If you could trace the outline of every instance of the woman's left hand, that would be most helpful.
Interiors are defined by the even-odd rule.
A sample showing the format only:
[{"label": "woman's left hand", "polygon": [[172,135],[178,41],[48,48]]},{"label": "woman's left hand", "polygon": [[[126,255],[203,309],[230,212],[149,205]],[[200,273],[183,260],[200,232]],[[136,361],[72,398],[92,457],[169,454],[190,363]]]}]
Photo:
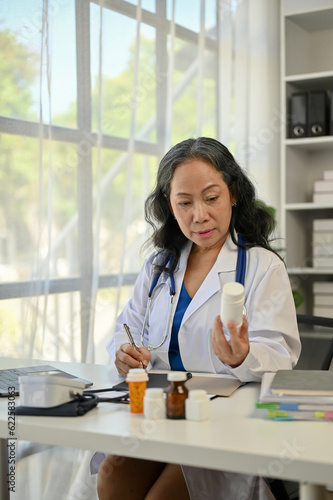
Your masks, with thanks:
[{"label": "woman's left hand", "polygon": [[243,317],[243,322],[238,331],[235,324],[233,321],[229,321],[227,326],[230,336],[230,341],[227,341],[223,332],[222,323],[220,316],[217,316],[214,322],[212,334],[212,342],[213,350],[217,357],[223,362],[233,368],[239,366],[245,359],[249,351],[248,324],[244,315]]}]

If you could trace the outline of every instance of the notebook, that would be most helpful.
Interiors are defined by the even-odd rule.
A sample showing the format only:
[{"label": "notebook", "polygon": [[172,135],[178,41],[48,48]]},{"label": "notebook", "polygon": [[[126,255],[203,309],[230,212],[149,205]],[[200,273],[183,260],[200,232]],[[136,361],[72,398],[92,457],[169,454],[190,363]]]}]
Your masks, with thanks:
[{"label": "notebook", "polygon": [[[40,365],[38,366],[33,366],[20,368],[6,369],[0,369],[0,397],[5,397],[9,395],[9,387],[10,389],[10,395],[19,395],[19,376],[24,375],[50,375],[59,376],[76,380],[83,381],[86,387],[92,386],[94,384],[90,381],[81,378],[59,369],[51,365]],[[13,390],[12,388],[16,388]]]},{"label": "notebook", "polygon": [[313,395],[324,396],[333,395],[333,371],[325,370],[278,370],[271,384],[271,390],[273,394],[305,395]]},{"label": "notebook", "polygon": [[[244,384],[237,379],[224,375],[187,373],[186,387],[190,390],[195,390],[200,389],[204,390],[209,394],[219,396],[228,397],[239,387]],[[156,373],[148,372],[149,379],[147,383],[147,388],[161,388],[165,389],[169,384],[167,377],[167,373]],[[121,389],[128,390],[128,384],[124,381],[114,386],[115,391]]]}]

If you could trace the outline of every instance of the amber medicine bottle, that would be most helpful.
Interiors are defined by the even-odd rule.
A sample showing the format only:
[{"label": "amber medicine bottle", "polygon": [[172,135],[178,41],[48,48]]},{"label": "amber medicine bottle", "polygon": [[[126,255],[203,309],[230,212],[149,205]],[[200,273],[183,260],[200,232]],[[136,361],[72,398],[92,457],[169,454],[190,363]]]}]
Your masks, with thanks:
[{"label": "amber medicine bottle", "polygon": [[188,375],[184,372],[173,371],[168,373],[168,378],[169,384],[165,391],[166,393],[166,415],[168,419],[185,419],[185,401],[188,396],[188,390],[185,384]]}]

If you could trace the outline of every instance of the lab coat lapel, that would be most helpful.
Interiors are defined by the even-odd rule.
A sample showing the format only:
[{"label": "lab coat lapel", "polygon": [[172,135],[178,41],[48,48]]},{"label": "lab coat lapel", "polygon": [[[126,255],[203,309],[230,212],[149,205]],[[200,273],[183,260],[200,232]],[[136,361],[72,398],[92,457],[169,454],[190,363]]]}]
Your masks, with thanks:
[{"label": "lab coat lapel", "polygon": [[174,304],[175,309],[177,306],[178,301],[184,278],[184,275],[186,270],[188,257],[192,246],[192,242],[189,241],[186,245],[181,254],[179,263],[174,274],[176,293],[175,301]]},{"label": "lab coat lapel", "polygon": [[189,305],[184,315],[183,323],[189,319],[192,314],[216,293],[221,290],[221,285],[220,274],[234,272],[236,271],[238,248],[232,241],[230,235],[229,235],[220,252],[215,263]]}]

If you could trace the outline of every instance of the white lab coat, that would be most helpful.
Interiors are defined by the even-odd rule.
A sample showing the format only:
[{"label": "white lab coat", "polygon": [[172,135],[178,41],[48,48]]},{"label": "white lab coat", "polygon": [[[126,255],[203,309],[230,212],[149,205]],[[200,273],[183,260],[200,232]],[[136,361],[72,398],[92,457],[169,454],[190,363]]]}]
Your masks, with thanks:
[{"label": "white lab coat", "polygon": [[[242,381],[260,381],[264,372],[291,368],[296,364],[301,349],[293,297],[288,276],[284,264],[274,253],[256,246],[246,251],[247,261],[245,280],[245,303],[250,343],[250,351],[243,363],[238,368],[232,368],[220,361],[213,351],[211,337],[214,318],[220,313],[222,289],[224,284],[235,280],[238,249],[229,235],[219,254],[215,263],[186,310],[180,327],[178,339],[180,352],[183,364],[187,371],[230,374]],[[113,360],[118,347],[127,340],[121,328],[122,323],[128,324],[136,343],[141,346],[141,332],[154,268],[153,263],[157,253],[153,253],[145,262],[135,284],[133,296],[116,321],[115,334],[106,346]],[[166,326],[169,303],[170,277],[163,273],[158,283],[150,309],[144,336],[144,345],[160,343]],[[178,267],[174,274],[176,293],[172,308],[171,325],[177,305],[191,246],[190,241],[182,252]],[[156,351],[152,351],[152,365],[154,369],[170,369],[168,358],[170,334],[163,346]]]},{"label": "white lab coat", "polygon": [[[237,368],[232,368],[219,360],[212,350],[211,335],[214,318],[220,313],[222,288],[224,284],[235,280],[238,249],[229,235],[218,256],[216,262],[193,298],[184,315],[179,332],[179,347],[183,365],[187,371],[231,374],[242,381],[260,381],[264,372],[291,368],[296,364],[301,349],[294,303],[289,280],[284,264],[274,253],[259,247],[255,247],[247,250],[247,263],[245,279],[245,304],[249,327],[250,351],[243,363]],[[261,478],[249,475],[182,466],[191,500],[241,499],[246,500],[270,500],[274,498],[265,481]],[[115,334],[106,347],[114,360],[117,349],[121,344],[127,341],[121,327],[122,322],[128,324],[136,343],[141,346],[141,331],[146,308],[149,290],[154,270],[153,265],[157,253],[153,253],[145,262],[135,284],[133,296],[116,321]],[[169,300],[170,278],[163,274],[160,279],[150,309],[144,336],[144,345],[151,343],[155,345],[161,341],[166,326]],[[178,267],[174,274],[176,291],[172,310],[171,325],[177,305],[191,246],[190,241],[182,252]],[[168,354],[170,334],[163,346],[156,351],[152,351],[152,368],[157,369],[170,369]]]}]

